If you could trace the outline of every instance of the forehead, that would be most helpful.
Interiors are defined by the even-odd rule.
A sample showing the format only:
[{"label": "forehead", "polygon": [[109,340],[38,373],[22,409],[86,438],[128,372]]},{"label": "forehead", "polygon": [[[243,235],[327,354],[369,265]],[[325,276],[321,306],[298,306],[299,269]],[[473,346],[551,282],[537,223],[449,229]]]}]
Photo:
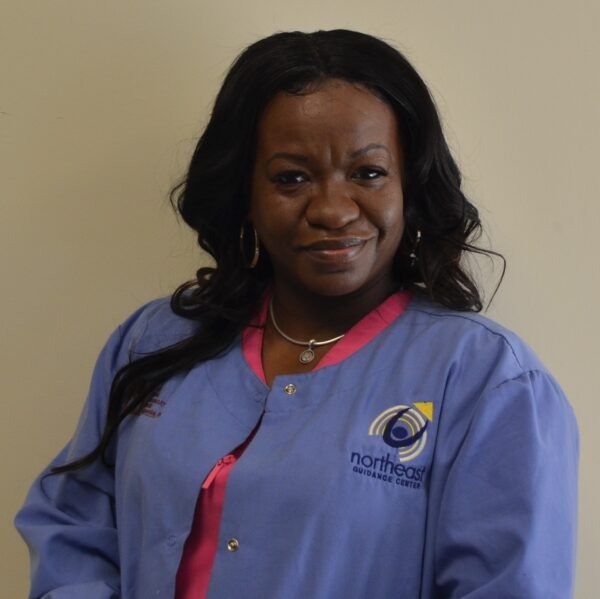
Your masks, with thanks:
[{"label": "forehead", "polygon": [[364,143],[383,143],[391,145],[390,151],[399,151],[398,126],[396,117],[391,107],[365,87],[343,81],[336,80],[328,82],[315,91],[305,95],[296,96],[285,92],[280,92],[272,99],[263,112],[258,125],[258,151],[268,151],[275,146],[304,144],[353,145]]}]

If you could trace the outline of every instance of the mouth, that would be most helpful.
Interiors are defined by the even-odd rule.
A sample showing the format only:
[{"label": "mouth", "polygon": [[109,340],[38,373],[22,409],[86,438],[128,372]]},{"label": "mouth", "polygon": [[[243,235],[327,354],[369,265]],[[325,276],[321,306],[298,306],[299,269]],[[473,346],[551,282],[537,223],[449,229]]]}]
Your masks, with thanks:
[{"label": "mouth", "polygon": [[348,238],[332,239],[324,239],[301,248],[305,250],[334,250],[343,249],[364,244],[364,243],[369,240],[361,237],[346,237]]},{"label": "mouth", "polygon": [[304,249],[304,252],[310,257],[315,260],[328,263],[342,263],[349,262],[356,258],[361,252],[363,248],[366,244],[368,240],[363,240],[359,242],[354,242],[350,245],[341,246],[324,249],[309,247]]}]

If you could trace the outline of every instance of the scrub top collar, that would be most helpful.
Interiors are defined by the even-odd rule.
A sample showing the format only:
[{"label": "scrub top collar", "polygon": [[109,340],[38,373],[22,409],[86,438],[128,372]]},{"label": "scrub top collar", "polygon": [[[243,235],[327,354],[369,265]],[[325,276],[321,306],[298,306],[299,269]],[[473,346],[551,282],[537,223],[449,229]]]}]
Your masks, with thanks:
[{"label": "scrub top collar", "polygon": [[[403,313],[411,299],[413,293],[406,291],[396,291],[390,295],[349,329],[342,339],[334,343],[329,350],[311,370],[301,374],[285,375],[280,375],[274,378],[273,387],[281,377],[289,379],[314,375],[321,369],[338,364],[350,357],[379,335]],[[264,373],[261,354],[265,326],[268,316],[268,305],[273,292],[273,286],[269,284],[263,296],[260,308],[248,327],[242,331],[241,345],[242,353],[245,364],[263,384],[265,392],[269,390]]]}]

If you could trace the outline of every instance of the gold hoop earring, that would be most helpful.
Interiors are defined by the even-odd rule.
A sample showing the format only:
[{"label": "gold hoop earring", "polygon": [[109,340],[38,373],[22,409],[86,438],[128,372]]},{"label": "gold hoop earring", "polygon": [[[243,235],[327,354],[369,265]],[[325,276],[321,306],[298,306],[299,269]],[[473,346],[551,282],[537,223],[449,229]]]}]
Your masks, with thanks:
[{"label": "gold hoop earring", "polygon": [[240,231],[240,249],[243,263],[245,264],[246,268],[251,269],[255,268],[258,261],[260,252],[259,247],[259,242],[258,235],[255,228],[252,226],[254,234],[254,251],[252,261],[248,264],[245,256],[244,249],[244,229],[245,223],[242,223]]}]

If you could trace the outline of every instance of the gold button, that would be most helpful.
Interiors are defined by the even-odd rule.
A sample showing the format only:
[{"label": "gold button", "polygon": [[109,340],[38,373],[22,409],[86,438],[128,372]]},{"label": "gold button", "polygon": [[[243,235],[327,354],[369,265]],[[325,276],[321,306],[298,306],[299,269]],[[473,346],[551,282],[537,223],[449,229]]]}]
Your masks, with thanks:
[{"label": "gold button", "polygon": [[295,385],[290,383],[291,384],[287,384],[284,388],[284,391],[289,395],[291,395],[295,393],[296,391],[296,387]]},{"label": "gold button", "polygon": [[233,538],[228,541],[227,546],[228,550],[232,552],[238,550],[239,548],[239,542],[237,539]]}]

